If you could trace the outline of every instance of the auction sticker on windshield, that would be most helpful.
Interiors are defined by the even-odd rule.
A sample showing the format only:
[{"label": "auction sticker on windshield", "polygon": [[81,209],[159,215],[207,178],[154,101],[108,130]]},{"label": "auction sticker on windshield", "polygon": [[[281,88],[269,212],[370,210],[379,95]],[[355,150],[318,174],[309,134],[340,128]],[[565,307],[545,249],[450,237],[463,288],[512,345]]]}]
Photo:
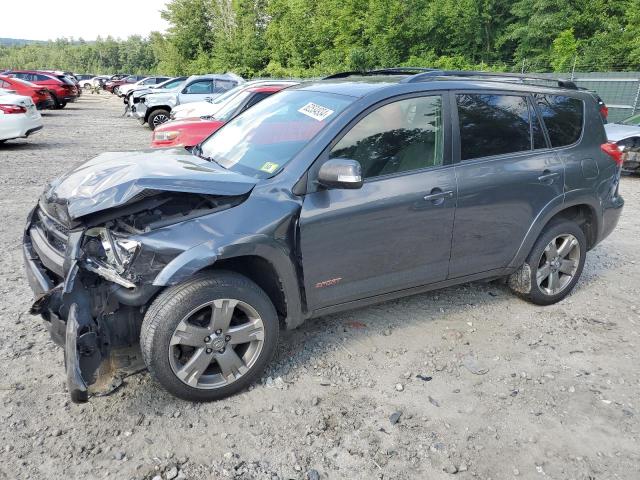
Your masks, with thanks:
[{"label": "auction sticker on windshield", "polygon": [[271,162],[265,162],[267,163],[263,164],[260,170],[265,172],[268,173],[273,173],[278,169],[279,165],[275,163]]},{"label": "auction sticker on windshield", "polygon": [[314,103],[310,102],[304,106],[297,111],[312,118],[319,121],[322,121],[335,112],[330,109]]}]

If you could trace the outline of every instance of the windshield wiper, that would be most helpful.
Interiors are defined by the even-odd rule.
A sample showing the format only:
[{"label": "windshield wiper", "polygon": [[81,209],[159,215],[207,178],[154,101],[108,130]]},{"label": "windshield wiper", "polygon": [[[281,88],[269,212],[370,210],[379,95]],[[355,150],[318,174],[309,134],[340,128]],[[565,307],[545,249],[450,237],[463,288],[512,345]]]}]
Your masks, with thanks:
[{"label": "windshield wiper", "polygon": [[202,154],[202,149],[200,145],[198,143],[192,150],[192,154],[197,156],[198,157],[207,161],[215,163],[224,168],[221,164],[212,157],[208,157],[208,156]]}]

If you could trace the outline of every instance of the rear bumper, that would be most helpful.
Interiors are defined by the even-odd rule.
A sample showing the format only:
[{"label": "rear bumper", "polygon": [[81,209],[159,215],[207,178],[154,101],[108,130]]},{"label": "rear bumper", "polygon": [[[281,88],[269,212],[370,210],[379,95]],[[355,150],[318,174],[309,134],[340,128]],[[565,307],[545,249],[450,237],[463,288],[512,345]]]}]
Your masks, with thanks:
[{"label": "rear bumper", "polygon": [[0,140],[6,140],[18,138],[25,138],[42,129],[43,126],[41,117],[38,112],[35,116],[28,116],[27,114],[13,115],[5,115],[3,121],[0,125]]},{"label": "rear bumper", "polygon": [[599,243],[611,234],[618,224],[624,205],[624,199],[620,196],[616,196],[606,205],[605,205],[603,210],[602,227],[597,243]]}]

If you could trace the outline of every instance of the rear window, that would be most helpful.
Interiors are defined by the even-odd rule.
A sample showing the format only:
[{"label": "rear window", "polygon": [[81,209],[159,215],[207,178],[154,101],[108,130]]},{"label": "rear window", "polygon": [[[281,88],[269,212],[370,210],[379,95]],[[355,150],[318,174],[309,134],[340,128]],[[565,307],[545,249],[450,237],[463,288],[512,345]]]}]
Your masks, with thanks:
[{"label": "rear window", "polygon": [[580,138],[582,133],[584,112],[584,105],[582,100],[560,95],[549,95],[535,94],[535,99],[548,132],[552,147],[562,147],[576,143]]},{"label": "rear window", "polygon": [[538,121],[534,117],[533,128],[530,119],[532,112],[526,97],[514,95],[490,94],[462,94],[456,95],[460,129],[461,161],[478,158],[527,151],[533,148],[544,148],[544,142]]}]

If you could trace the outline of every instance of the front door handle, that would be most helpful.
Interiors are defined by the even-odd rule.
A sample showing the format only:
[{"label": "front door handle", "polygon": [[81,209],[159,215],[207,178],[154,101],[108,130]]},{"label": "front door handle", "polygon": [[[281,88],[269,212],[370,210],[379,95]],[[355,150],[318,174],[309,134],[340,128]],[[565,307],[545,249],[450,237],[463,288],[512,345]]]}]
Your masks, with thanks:
[{"label": "front door handle", "polygon": [[438,188],[431,189],[431,193],[423,197],[424,200],[433,202],[435,204],[441,204],[444,200],[448,198],[452,198],[454,193],[452,190],[448,191],[443,191]]},{"label": "front door handle", "polygon": [[559,172],[552,172],[548,170],[544,170],[542,175],[538,177],[538,181],[542,183],[548,184],[552,184],[555,179],[561,176]]}]

